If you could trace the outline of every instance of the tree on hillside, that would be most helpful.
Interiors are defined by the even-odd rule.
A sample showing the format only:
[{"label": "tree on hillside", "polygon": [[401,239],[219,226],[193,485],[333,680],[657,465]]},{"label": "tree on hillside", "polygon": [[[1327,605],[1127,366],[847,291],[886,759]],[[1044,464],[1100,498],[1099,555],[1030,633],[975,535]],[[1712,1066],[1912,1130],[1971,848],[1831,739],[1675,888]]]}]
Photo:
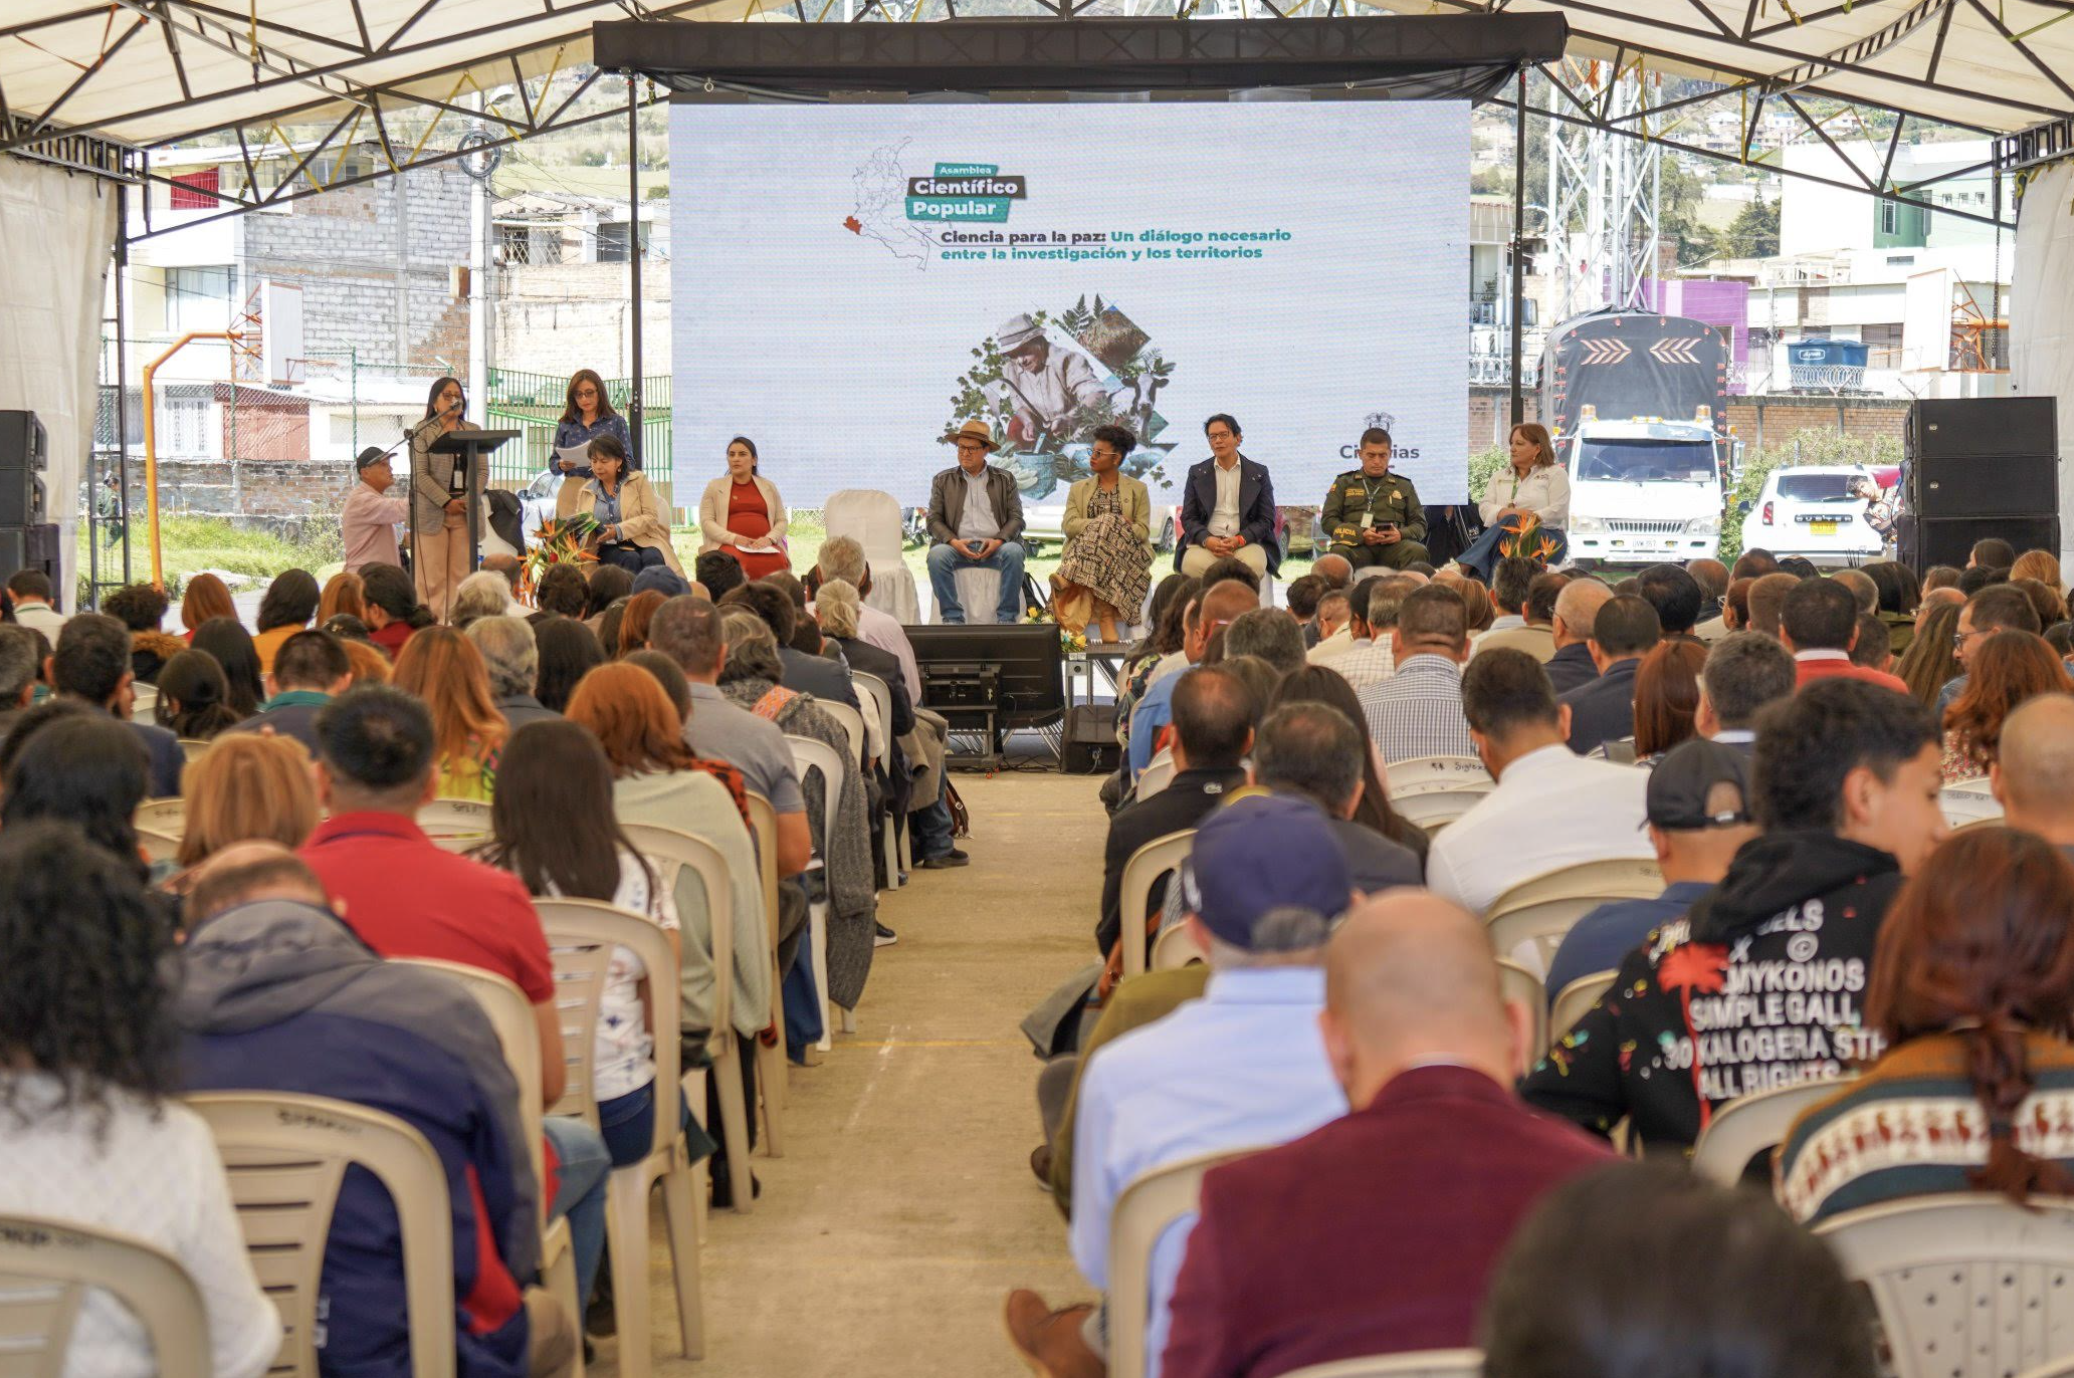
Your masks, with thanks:
[{"label": "tree on hillside", "polygon": [[1762,258],[1778,255],[1780,242],[1780,200],[1767,202],[1761,194],[1739,211],[1723,238],[1722,251],[1731,257]]}]

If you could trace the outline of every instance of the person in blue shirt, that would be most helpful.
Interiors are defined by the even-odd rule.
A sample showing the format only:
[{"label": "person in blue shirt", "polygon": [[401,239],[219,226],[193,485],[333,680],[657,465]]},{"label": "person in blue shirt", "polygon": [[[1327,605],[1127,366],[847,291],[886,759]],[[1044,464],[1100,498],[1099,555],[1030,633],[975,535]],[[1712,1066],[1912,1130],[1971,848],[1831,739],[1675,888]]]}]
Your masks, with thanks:
[{"label": "person in blue shirt", "polygon": [[[634,451],[626,421],[614,408],[607,396],[605,385],[597,372],[587,368],[576,371],[568,383],[565,411],[556,427],[552,445],[558,450],[586,445],[600,435],[614,436],[630,457]],[[553,456],[549,467],[565,476],[563,492],[568,493],[581,488],[582,482],[594,476],[589,463]],[[638,470],[641,466],[638,460],[629,460],[631,467]]]},{"label": "person in blue shirt", "polygon": [[1651,772],[1646,792],[1646,824],[1667,888],[1656,898],[1609,901],[1584,916],[1568,931],[1550,964],[1546,986],[1551,1001],[1570,983],[1582,977],[1612,970],[1657,927],[1679,916],[1723,878],[1735,853],[1759,832],[1749,812],[1749,759],[1735,747],[1695,738],[1667,752]]},{"label": "person in blue shirt", "polygon": [[[1215,635],[1244,613],[1260,606],[1258,593],[1243,582],[1232,578],[1204,591],[1189,613],[1183,650],[1190,665],[1201,661]],[[1132,713],[1129,752],[1130,775],[1134,779],[1146,768],[1158,747],[1158,737],[1172,719],[1172,696],[1179,678],[1178,671],[1153,682]]]}]

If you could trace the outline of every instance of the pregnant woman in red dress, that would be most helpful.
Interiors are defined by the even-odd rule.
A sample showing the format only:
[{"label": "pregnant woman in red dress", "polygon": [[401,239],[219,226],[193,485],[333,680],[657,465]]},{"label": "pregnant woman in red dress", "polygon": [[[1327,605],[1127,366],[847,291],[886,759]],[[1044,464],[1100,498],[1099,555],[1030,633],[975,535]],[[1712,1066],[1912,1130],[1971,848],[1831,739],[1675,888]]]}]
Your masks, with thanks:
[{"label": "pregnant woman in red dress", "polygon": [[700,519],[704,543],[701,553],[718,548],[735,557],[751,580],[791,567],[785,549],[786,511],[774,484],[759,475],[756,447],[747,437],[735,437],[727,447],[727,474],[710,482],[701,498]]}]

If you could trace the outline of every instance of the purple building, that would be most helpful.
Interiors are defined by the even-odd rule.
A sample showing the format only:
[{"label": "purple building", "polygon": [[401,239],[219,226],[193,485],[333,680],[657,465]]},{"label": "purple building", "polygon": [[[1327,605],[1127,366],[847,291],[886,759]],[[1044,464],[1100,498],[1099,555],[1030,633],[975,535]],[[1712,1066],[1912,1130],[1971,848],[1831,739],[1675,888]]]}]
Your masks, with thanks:
[{"label": "purple building", "polygon": [[1748,322],[1749,283],[1737,280],[1675,279],[1653,280],[1648,284],[1656,310],[1664,314],[1681,316],[1702,321],[1718,329],[1729,348],[1731,368],[1728,392],[1735,395],[1746,394],[1750,344]]}]

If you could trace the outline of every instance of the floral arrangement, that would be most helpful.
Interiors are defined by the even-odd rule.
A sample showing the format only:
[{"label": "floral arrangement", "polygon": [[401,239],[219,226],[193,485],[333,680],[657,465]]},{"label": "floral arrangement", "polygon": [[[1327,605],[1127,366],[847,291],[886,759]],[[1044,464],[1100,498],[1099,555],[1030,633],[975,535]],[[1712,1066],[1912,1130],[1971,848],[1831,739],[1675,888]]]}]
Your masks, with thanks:
[{"label": "floral arrangement", "polygon": [[1543,564],[1560,553],[1562,548],[1553,538],[1542,533],[1539,517],[1528,516],[1515,531],[1509,531],[1498,541],[1498,551],[1501,558],[1521,556]]},{"label": "floral arrangement", "polygon": [[584,547],[600,526],[589,512],[577,512],[568,517],[545,521],[534,534],[535,543],[527,553],[521,567],[520,596],[530,604],[541,578],[549,566],[567,562],[596,563],[596,553]]},{"label": "floral arrangement", "polygon": [[[1077,632],[1060,627],[1060,637],[1062,648],[1069,653],[1086,651],[1088,643],[1084,631]],[[1040,605],[1029,608],[1024,617],[1024,623],[1041,625],[1055,623],[1055,617],[1049,607]]]}]

